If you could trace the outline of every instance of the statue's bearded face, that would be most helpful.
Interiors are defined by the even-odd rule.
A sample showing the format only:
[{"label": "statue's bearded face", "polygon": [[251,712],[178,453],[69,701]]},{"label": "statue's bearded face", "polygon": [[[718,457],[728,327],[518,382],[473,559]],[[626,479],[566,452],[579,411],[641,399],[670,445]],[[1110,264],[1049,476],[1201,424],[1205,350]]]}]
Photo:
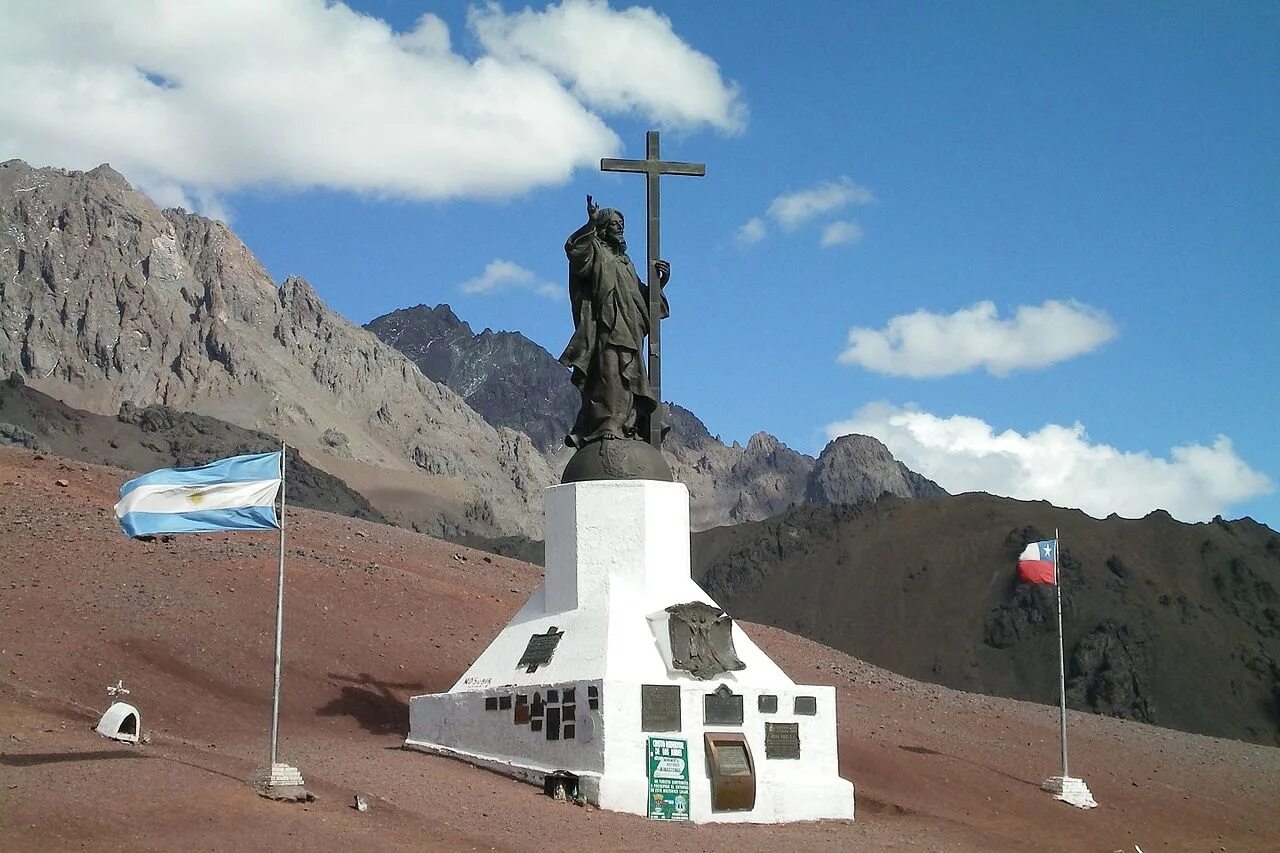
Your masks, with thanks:
[{"label": "statue's bearded face", "polygon": [[626,251],[626,245],[624,235],[624,220],[619,213],[608,217],[600,228],[600,238],[619,251]]}]

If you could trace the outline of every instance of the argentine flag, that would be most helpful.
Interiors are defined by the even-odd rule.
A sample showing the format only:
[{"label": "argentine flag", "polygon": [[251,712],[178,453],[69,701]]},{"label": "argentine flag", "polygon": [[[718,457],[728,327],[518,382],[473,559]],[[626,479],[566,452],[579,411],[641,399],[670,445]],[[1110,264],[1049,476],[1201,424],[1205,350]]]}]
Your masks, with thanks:
[{"label": "argentine flag", "polygon": [[130,480],[122,486],[115,512],[126,535],[132,537],[162,533],[188,533],[279,528],[274,502],[282,484],[282,452],[231,457],[198,467],[160,469]]}]

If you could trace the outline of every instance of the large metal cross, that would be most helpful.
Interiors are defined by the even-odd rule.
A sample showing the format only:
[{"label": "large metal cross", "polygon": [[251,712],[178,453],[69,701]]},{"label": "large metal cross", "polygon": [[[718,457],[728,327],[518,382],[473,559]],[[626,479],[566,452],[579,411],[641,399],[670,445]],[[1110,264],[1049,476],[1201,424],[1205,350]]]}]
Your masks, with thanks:
[{"label": "large metal cross", "polygon": [[659,406],[650,420],[649,443],[656,448],[661,448],[664,417],[661,393],[661,355],[660,322],[662,289],[658,284],[657,263],[660,257],[660,207],[659,176],[664,175],[706,176],[705,164],[665,161],[659,157],[659,132],[652,130],[646,133],[646,160],[632,160],[605,158],[601,160],[601,170],[645,173],[647,190],[647,260],[649,291],[648,377]]}]

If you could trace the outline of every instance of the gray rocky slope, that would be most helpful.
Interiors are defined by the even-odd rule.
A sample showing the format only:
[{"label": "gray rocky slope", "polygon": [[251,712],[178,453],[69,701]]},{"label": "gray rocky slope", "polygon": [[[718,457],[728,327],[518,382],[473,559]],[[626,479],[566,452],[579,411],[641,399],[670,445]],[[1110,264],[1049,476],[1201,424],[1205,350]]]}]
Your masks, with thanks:
[{"label": "gray rocky slope", "polygon": [[[840,437],[827,446],[817,460],[792,449],[766,432],[753,435],[746,445],[725,445],[688,409],[668,403],[672,428],[663,447],[676,478],[691,490],[691,523],[695,530],[768,518],[800,503],[827,506],[875,500],[885,493],[904,498],[933,497],[944,493],[939,486],[905,467],[875,438],[857,435]],[[547,350],[517,332],[475,332],[446,305],[420,305],[379,316],[365,327],[404,353],[429,377],[457,391],[488,422],[517,429],[531,436],[557,472],[567,458],[562,445],[579,401],[566,371]]]},{"label": "gray rocky slope", "polygon": [[15,160],[0,164],[0,376],[16,370],[30,386],[80,409],[114,416],[122,403],[153,404],[209,415],[288,439],[313,463],[347,480],[389,517],[437,534],[541,535],[541,490],[555,480],[546,461],[524,433],[487,423],[454,392],[430,380],[401,353],[329,309],[304,279],[292,277],[278,285],[226,225],[178,210],[161,210],[107,165],[85,172],[33,167]]}]

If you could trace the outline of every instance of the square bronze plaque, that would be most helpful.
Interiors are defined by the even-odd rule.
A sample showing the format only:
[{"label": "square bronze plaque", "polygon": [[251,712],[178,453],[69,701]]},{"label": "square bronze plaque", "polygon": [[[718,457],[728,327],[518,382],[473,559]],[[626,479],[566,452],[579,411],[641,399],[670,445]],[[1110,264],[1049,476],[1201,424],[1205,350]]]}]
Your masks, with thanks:
[{"label": "square bronze plaque", "polygon": [[765,722],[765,747],[766,759],[800,759],[799,723],[775,723]]},{"label": "square bronze plaque", "polygon": [[758,698],[758,711],[763,714],[768,713],[776,713],[778,708],[778,696],[771,694],[761,694]]},{"label": "square bronze plaque", "polygon": [[680,687],[676,685],[641,685],[641,716],[642,730],[648,732],[680,731],[681,725]]},{"label": "square bronze plaque", "polygon": [[715,691],[704,695],[704,724],[709,725],[742,725],[744,712],[743,705],[743,695],[735,694],[723,685]]},{"label": "square bronze plaque", "polygon": [[532,635],[516,668],[526,668],[526,672],[533,673],[541,666],[545,666],[549,663],[558,644],[563,635],[563,631],[557,631],[553,626],[544,634],[536,634]]},{"label": "square bronze plaque", "polygon": [[794,702],[794,713],[798,715],[816,715],[817,709],[816,697],[812,696],[796,696]]}]

